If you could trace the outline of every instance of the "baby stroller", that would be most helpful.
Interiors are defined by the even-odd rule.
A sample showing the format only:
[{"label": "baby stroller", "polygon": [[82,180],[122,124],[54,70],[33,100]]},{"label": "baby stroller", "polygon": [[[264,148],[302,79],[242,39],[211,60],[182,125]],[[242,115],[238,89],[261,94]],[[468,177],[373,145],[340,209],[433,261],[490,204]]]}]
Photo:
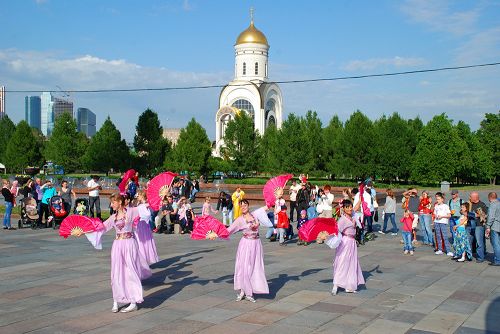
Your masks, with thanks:
[{"label": "baby stroller", "polygon": [[58,225],[60,225],[63,220],[69,215],[69,213],[61,196],[53,196],[50,200],[49,205],[49,209],[53,218],[52,219],[51,224],[54,230],[55,229],[56,229]]},{"label": "baby stroller", "polygon": [[21,211],[21,218],[18,222],[18,228],[21,229],[27,225],[33,227],[36,225],[39,218],[39,214],[37,210],[37,204],[34,198],[27,197],[20,201]]},{"label": "baby stroller", "polygon": [[75,205],[74,207],[73,214],[78,215],[84,216],[88,216],[89,212],[89,203],[87,198],[77,198],[75,201]]}]

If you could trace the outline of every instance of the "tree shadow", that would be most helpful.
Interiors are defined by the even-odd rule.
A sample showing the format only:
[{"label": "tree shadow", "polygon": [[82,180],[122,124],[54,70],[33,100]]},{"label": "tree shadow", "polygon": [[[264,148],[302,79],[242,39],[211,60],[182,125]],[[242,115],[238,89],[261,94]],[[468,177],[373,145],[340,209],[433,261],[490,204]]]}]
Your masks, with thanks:
[{"label": "tree shadow", "polygon": [[324,270],[324,268],[319,268],[315,269],[309,269],[302,272],[301,274],[297,275],[279,274],[279,276],[268,280],[269,290],[269,294],[260,296],[260,298],[265,299],[275,299],[276,295],[281,289],[286,284],[291,281],[298,281],[302,278],[307,276],[312,275]]}]

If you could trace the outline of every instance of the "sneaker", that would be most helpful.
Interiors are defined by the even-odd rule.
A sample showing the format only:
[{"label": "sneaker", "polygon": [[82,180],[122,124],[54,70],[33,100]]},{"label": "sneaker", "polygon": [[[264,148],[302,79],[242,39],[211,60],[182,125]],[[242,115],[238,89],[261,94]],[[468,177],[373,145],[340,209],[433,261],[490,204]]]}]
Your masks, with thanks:
[{"label": "sneaker", "polygon": [[410,251],[410,255],[414,255],[414,251]]},{"label": "sneaker", "polygon": [[245,297],[246,299],[247,300],[251,302],[254,303],[257,301],[251,296],[247,296]]},{"label": "sneaker", "polygon": [[440,255],[444,253],[440,250],[438,250],[434,253],[437,255]]},{"label": "sneaker", "polygon": [[390,234],[392,235],[390,236],[396,236],[399,234],[395,232],[394,232]]},{"label": "sneaker", "polygon": [[336,295],[337,293],[338,288],[337,285],[334,285],[331,292],[332,295]]},{"label": "sneaker", "polygon": [[236,301],[238,302],[244,299],[245,297],[245,295],[244,294],[241,294],[237,295]]},{"label": "sneaker", "polygon": [[386,233],[381,230],[379,230],[378,233],[385,235]]},{"label": "sneaker", "polygon": [[454,256],[454,253],[450,252],[449,252],[445,255],[452,257]]},{"label": "sneaker", "polygon": [[405,249],[404,254],[408,254],[409,252],[410,251],[406,250]]}]

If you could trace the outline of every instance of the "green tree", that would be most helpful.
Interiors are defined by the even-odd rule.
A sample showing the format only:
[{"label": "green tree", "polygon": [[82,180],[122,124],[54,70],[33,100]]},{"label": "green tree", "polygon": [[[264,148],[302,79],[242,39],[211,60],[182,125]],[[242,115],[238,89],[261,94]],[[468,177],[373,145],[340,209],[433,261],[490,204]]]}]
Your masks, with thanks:
[{"label": "green tree", "polygon": [[304,160],[303,163],[303,172],[325,171],[325,163],[324,163],[326,152],[323,134],[322,122],[318,117],[316,112],[309,110],[301,121],[302,125],[300,128],[301,132],[300,135],[302,139],[303,147],[301,151]]},{"label": "green tree", "polygon": [[126,168],[131,167],[130,160],[130,154],[129,149],[125,141],[121,137],[120,131],[116,127],[108,115],[108,117],[99,130],[92,138],[88,146],[84,156],[84,160],[87,170],[107,172],[111,169],[118,170],[123,170]]},{"label": "green tree", "polygon": [[134,148],[138,156],[138,164],[137,168],[141,173],[149,175],[158,171],[158,169],[162,166],[166,156],[171,148],[171,144],[167,139],[163,137],[163,129],[160,123],[157,113],[148,108],[139,116],[138,123],[136,127],[136,134],[134,137]]},{"label": "green tree", "polygon": [[211,155],[211,143],[204,128],[193,118],[192,118],[185,128],[181,129],[178,141],[172,150],[167,156],[164,163],[165,168],[180,171],[186,170],[190,172],[205,173],[208,168],[208,160]]},{"label": "green tree", "polygon": [[10,140],[16,129],[16,128],[15,124],[11,121],[8,115],[4,115],[0,120],[0,161],[2,164],[5,160],[5,156],[6,148]]},{"label": "green tree", "polygon": [[287,118],[282,124],[278,137],[278,149],[276,152],[276,156],[280,164],[279,172],[294,173],[306,173],[312,169],[307,169],[312,165],[307,163],[304,156],[305,152],[304,137],[304,122],[301,118],[292,113]]},{"label": "green tree", "polygon": [[65,112],[58,116],[55,120],[53,131],[46,144],[44,155],[46,159],[64,167],[65,171],[69,172],[73,172],[78,169],[82,169],[81,162],[81,158],[83,153],[80,147],[80,137],[77,130],[77,126],[71,114]]},{"label": "green tree", "polygon": [[259,165],[259,146],[260,136],[254,128],[253,120],[244,112],[240,112],[236,114],[234,119],[228,122],[224,137],[223,155],[227,155],[231,159],[238,170],[238,172],[244,172],[255,171]]},{"label": "green tree", "polygon": [[436,183],[446,180],[451,181],[457,173],[461,153],[465,152],[466,148],[466,143],[461,139],[452,123],[445,114],[434,116],[432,120],[422,129],[417,146],[413,163],[412,178],[417,181],[428,183]]},{"label": "green tree", "polygon": [[280,131],[274,126],[269,126],[266,130],[263,136],[262,136],[259,148],[260,148],[260,166],[259,170],[264,172],[277,173],[281,171],[281,154],[282,146],[280,143]]},{"label": "green tree", "polygon": [[487,175],[489,175],[491,184],[496,184],[497,177],[500,172],[500,110],[497,114],[490,113],[486,113],[484,118],[480,124],[480,128],[477,133],[480,142],[486,150],[485,155],[488,156],[485,160],[487,165],[485,169]]},{"label": "green tree", "polygon": [[342,166],[343,156],[341,152],[341,148],[343,136],[343,124],[337,115],[334,115],[329,122],[328,126],[323,129],[323,134],[325,149],[325,167],[327,172],[333,176],[342,174]]},{"label": "green tree", "polygon": [[26,121],[20,121],[7,146],[5,153],[5,163],[6,167],[14,170],[14,171],[22,173],[25,167],[30,166],[36,166],[39,164],[42,157],[39,146],[36,143],[36,138],[34,137],[32,129]]},{"label": "green tree", "polygon": [[345,175],[349,175],[355,178],[374,175],[376,171],[376,167],[374,163],[376,153],[373,149],[374,133],[373,124],[371,120],[359,110],[358,110],[352,114],[345,124],[343,134],[343,142],[341,148],[341,153],[344,158],[342,162],[342,170]]}]

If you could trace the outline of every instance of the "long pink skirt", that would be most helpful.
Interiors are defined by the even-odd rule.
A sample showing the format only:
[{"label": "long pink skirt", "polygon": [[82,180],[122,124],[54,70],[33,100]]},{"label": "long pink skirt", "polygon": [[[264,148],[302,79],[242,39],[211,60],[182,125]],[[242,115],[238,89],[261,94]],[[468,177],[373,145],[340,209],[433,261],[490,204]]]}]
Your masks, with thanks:
[{"label": "long pink skirt", "polygon": [[113,297],[113,300],[120,303],[139,303],[143,302],[143,293],[141,281],[141,262],[138,250],[138,246],[137,241],[133,238],[128,239],[114,240],[111,253],[111,281]]},{"label": "long pink skirt", "polygon": [[234,290],[242,290],[248,296],[253,296],[254,293],[261,294],[269,294],[269,289],[265,275],[262,244],[260,239],[253,239],[241,238],[238,248],[236,256],[234,280]]},{"label": "long pink skirt", "polygon": [[339,287],[352,291],[357,290],[358,285],[365,284],[365,282],[359,262],[357,254],[356,240],[347,236],[343,236],[340,244],[336,250],[336,254],[333,265],[333,283]]},{"label": "long pink skirt", "polygon": [[139,248],[139,252],[149,265],[158,262],[159,260],[155,243],[151,229],[148,223],[142,220],[138,222],[136,229],[136,236],[138,243]]}]

